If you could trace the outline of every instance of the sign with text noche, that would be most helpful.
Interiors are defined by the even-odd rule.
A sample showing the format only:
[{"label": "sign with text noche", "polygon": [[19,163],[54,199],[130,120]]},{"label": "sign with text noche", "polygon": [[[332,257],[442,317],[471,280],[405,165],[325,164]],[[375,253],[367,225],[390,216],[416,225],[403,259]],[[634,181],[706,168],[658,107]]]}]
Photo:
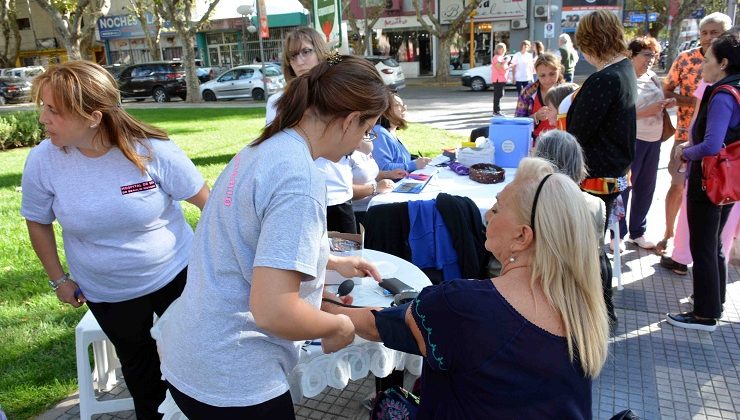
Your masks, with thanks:
[{"label": "sign with text noche", "polygon": [[[489,21],[519,19],[526,19],[527,15],[527,0],[481,0],[475,12],[475,21]],[[460,15],[465,5],[463,0],[439,0],[440,19],[441,23],[450,23]]]},{"label": "sign with text noche", "polygon": [[[144,32],[140,22],[134,14],[129,14],[125,15],[119,15],[103,16],[98,19],[97,25],[101,40],[128,38],[140,38],[144,37]],[[146,17],[149,28],[150,35],[156,35],[156,30],[153,14],[147,12]],[[164,22],[163,27],[163,32],[171,32],[166,29],[172,27],[169,22]]]},{"label": "sign with text noche", "polygon": [[330,47],[335,48],[340,47],[342,38],[341,27],[342,10],[341,5],[341,0],[313,0],[313,11],[314,27],[318,29],[324,35],[326,40]]},{"label": "sign with text noche", "polygon": [[257,2],[259,13],[259,20],[260,38],[269,38],[269,34],[268,19],[266,10],[265,5],[265,0],[258,0]]}]

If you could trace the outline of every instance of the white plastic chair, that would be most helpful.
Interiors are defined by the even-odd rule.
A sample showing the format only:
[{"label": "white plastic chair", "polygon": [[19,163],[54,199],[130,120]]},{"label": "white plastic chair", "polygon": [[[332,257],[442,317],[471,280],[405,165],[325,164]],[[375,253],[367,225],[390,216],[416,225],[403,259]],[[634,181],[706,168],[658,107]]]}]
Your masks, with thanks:
[{"label": "white plastic chair", "polygon": [[613,239],[614,243],[613,260],[613,278],[616,277],[617,279],[617,289],[621,291],[623,288],[621,276],[621,251],[619,243],[620,234],[619,223],[619,219],[615,218],[616,220],[608,227],[614,231],[615,239]]},{"label": "white plastic chair", "polygon": [[[129,397],[102,401],[97,400],[95,394],[96,390],[102,391],[109,390],[117,384],[116,369],[121,366],[113,346],[109,342],[92,313],[88,311],[83,317],[75,329],[77,372],[79,386],[80,414],[81,419],[90,419],[92,415],[96,414],[132,410],[134,409],[133,399]],[[94,373],[89,362],[88,348],[92,344],[95,364]]]}]

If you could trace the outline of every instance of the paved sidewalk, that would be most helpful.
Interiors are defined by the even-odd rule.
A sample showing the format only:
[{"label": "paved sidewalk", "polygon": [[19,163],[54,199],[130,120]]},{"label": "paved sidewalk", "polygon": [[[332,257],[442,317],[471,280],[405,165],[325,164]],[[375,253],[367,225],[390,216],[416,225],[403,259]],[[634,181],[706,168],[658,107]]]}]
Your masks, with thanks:
[{"label": "paved sidewalk", "polygon": [[[622,256],[622,278],[625,289],[615,292],[615,304],[619,322],[616,334],[611,340],[609,359],[593,387],[593,413],[595,419],[607,419],[620,410],[631,408],[644,419],[737,419],[740,411],[740,266],[737,262],[730,266],[724,315],[716,331],[711,333],[676,328],[665,323],[665,313],[689,310],[687,299],[692,289],[692,271],[683,277],[661,267],[658,256],[629,244]],[[303,400],[296,408],[297,419],[367,419],[369,413],[359,404],[374,390],[374,380],[369,378],[349,384],[344,390],[328,389],[315,398]],[[666,144],[662,149],[655,199],[648,216],[647,239],[659,239],[664,227],[664,197],[670,182],[666,168],[670,146]],[[79,418],[78,401],[75,394],[39,418],[64,420]],[[94,417],[101,419],[134,418],[133,411]],[[102,397],[109,398],[126,392],[123,384]]]}]

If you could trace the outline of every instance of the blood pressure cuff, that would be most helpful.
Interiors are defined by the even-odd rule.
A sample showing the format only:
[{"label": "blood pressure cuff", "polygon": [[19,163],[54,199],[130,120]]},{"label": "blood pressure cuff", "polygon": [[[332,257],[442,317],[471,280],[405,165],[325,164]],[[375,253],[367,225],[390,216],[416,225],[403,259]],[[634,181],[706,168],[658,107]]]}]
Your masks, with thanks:
[{"label": "blood pressure cuff", "polygon": [[402,305],[386,308],[380,311],[372,311],[374,316],[377,329],[384,345],[388,348],[416,355],[421,355],[418,345],[410,329],[406,323],[406,312],[413,301]]}]

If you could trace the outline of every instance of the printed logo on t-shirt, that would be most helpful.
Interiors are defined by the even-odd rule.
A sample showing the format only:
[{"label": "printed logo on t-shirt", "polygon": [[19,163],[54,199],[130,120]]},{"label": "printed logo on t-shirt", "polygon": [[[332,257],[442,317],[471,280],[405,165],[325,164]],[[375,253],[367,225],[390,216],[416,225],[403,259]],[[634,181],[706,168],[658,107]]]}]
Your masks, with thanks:
[{"label": "printed logo on t-shirt", "polygon": [[156,188],[156,184],[154,180],[150,180],[144,182],[127,185],[121,187],[121,191],[122,195],[126,195],[132,193],[144,191]]}]

